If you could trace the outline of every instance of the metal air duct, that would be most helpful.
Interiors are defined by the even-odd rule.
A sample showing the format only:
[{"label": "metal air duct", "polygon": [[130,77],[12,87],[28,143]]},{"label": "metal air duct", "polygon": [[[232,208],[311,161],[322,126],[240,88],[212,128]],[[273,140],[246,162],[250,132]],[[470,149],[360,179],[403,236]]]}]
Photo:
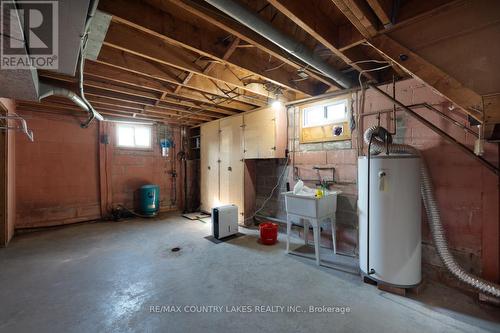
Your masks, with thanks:
[{"label": "metal air duct", "polygon": [[271,24],[249,10],[232,0],[205,0],[205,1],[256,32],[304,62],[320,71],[322,73],[336,82],[343,88],[348,89],[352,87],[353,83],[350,78],[340,71],[333,67],[311,51],[306,46],[274,28]]}]

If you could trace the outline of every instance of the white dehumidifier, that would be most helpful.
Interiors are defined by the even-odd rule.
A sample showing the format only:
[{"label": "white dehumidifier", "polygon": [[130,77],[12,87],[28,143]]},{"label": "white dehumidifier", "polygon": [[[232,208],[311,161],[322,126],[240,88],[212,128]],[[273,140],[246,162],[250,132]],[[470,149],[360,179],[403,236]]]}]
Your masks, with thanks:
[{"label": "white dehumidifier", "polygon": [[237,206],[233,205],[225,205],[221,206],[212,208],[212,233],[213,237],[217,239],[221,239],[235,234],[238,232],[238,210]]}]

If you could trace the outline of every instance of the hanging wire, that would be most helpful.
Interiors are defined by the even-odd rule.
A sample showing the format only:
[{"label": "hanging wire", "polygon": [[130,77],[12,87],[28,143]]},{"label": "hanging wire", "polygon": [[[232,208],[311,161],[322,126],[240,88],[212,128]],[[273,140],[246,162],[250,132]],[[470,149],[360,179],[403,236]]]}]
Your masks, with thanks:
[{"label": "hanging wire", "polygon": [[[358,107],[356,117],[358,128],[358,133],[361,119],[361,114],[365,113],[364,112],[365,102],[365,96],[366,90],[363,85],[362,78],[363,74],[366,72],[370,72],[382,70],[387,68],[392,67],[392,63],[387,62],[385,63],[389,63],[387,65],[375,68],[363,70],[359,72],[358,79],[360,87],[361,93],[359,98],[360,100],[358,104]],[[359,134],[358,137],[358,145],[357,149],[359,155],[362,151],[362,143],[363,141],[359,139]],[[378,59],[373,61],[378,62]]]},{"label": "hanging wire", "polygon": [[279,65],[275,67],[264,70],[264,72],[268,72],[276,70],[282,67],[287,63],[284,62]]},{"label": "hanging wire", "polygon": [[348,63],[349,65],[365,63],[380,63],[391,64],[392,66],[392,62],[384,60],[376,60],[373,59],[369,60],[364,60],[352,62]]}]

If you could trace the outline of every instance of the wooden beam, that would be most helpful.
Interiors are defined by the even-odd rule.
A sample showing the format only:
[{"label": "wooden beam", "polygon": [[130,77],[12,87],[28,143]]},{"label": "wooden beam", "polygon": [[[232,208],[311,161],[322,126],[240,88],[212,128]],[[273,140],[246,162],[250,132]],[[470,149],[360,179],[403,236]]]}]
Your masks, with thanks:
[{"label": "wooden beam", "polygon": [[377,34],[377,19],[369,7],[367,3],[362,0],[331,0],[344,14],[349,20],[358,30],[365,38],[371,38]]},{"label": "wooden beam", "polygon": [[129,102],[141,104],[143,109],[145,105],[154,105],[155,103],[154,101],[137,97],[110,91],[104,90],[97,88],[91,88],[93,87],[85,89],[85,96],[93,96],[102,97],[113,100],[121,102]]},{"label": "wooden beam", "polygon": [[117,68],[89,60],[87,60],[85,64],[85,74],[87,77],[102,78],[112,81],[149,89],[161,92],[174,89],[176,85],[168,83],[148,78],[141,75],[135,75],[127,71],[124,71]]},{"label": "wooden beam", "polygon": [[[112,107],[116,106],[122,108],[141,113],[142,112],[151,108],[156,107],[156,109],[151,110],[163,110],[171,114],[180,115],[178,114],[187,115],[196,112],[201,118],[200,119],[207,121],[223,117],[224,115],[208,111],[201,111],[206,109],[198,107],[192,107],[190,110],[184,107],[180,107],[163,103],[163,102],[157,105],[154,103],[146,104],[146,105],[129,101],[126,97],[110,97],[103,93],[102,95],[90,92],[92,93],[87,93],[89,101],[98,105],[106,105]],[[130,107],[129,104],[138,105],[140,107]]]},{"label": "wooden beam", "polygon": [[[108,30],[106,38],[103,44],[110,47],[133,54],[140,57],[165,65],[177,68],[178,70],[192,72],[197,79],[198,84],[203,84],[202,89],[211,89],[219,95],[225,94],[214,84],[214,81],[220,82],[220,85],[228,84],[231,89],[236,88],[238,95],[233,99],[253,105],[262,106],[266,105],[267,92],[261,85],[247,85],[234,74],[235,70],[231,70],[226,67],[220,66],[218,72],[210,75],[204,74],[202,66],[195,63],[198,57],[185,50],[169,44],[160,39],[138,30],[134,29],[122,24],[112,24]],[[178,84],[183,83],[179,80]]]},{"label": "wooden beam", "polygon": [[[157,91],[162,93],[161,97],[157,99],[156,104],[159,104],[162,100],[166,99],[171,90],[176,91],[171,88],[160,81],[149,78],[142,75],[135,75],[129,72],[111,66],[107,66],[100,63],[89,62],[88,66],[86,66],[85,70],[90,72],[85,72],[85,78],[97,79],[115,82],[125,85],[131,85],[140,88],[146,88]],[[207,106],[212,112],[231,115],[237,113],[235,112],[213,107]],[[177,92],[176,95],[182,96],[182,93]],[[190,105],[186,107],[193,107]]]},{"label": "wooden beam", "polygon": [[[86,116],[86,113],[80,108],[64,103],[39,102],[19,101],[19,108],[24,110],[40,112],[49,111],[73,111],[75,116]],[[154,121],[175,124],[180,124],[181,122],[177,121],[173,118],[168,118],[164,116],[152,115],[129,111],[116,108],[102,108],[98,107],[96,109],[100,114],[131,119]],[[204,121],[186,119],[188,123],[195,125]]]},{"label": "wooden beam", "polygon": [[150,106],[146,106],[144,110],[145,113],[162,114],[168,114],[173,116],[177,118],[178,117],[184,117],[188,119],[193,119],[205,121],[210,121],[218,119],[217,117],[209,116],[204,115],[204,114],[199,112],[199,110],[195,110],[186,112],[172,111],[170,109],[163,107]]},{"label": "wooden beam", "polygon": [[[115,85],[111,83],[91,80],[84,80],[84,87],[90,87],[108,91],[118,93],[135,97],[146,98],[151,100],[155,100],[159,99],[158,94],[152,93],[146,91],[142,91],[122,86]],[[157,107],[167,110],[174,110],[181,113],[186,114],[193,113],[189,110],[185,110],[187,106],[183,105],[180,107],[172,106],[164,103],[160,103]],[[200,116],[204,117],[204,120],[213,120],[206,117],[210,117],[215,119],[212,114],[201,114]],[[199,112],[200,109],[210,111],[202,106],[189,106],[189,108],[195,108]],[[154,106],[155,102],[151,101],[151,102],[144,105]]]},{"label": "wooden beam", "polygon": [[[150,91],[152,90],[139,89],[122,86],[108,82],[109,81],[105,79],[100,78],[96,79],[88,79],[84,80],[84,87],[96,88],[98,89],[110,91],[142,98],[146,100],[156,100],[160,97],[158,92]],[[60,74],[48,72],[40,72],[40,76],[44,78],[44,81],[61,85],[71,90],[76,91],[77,81],[75,78],[66,76]]]},{"label": "wooden beam", "polygon": [[127,95],[121,96],[109,96],[109,93],[105,92],[100,93],[91,91],[86,93],[89,101],[112,106],[117,106],[139,112],[146,110],[150,107],[156,106],[159,109],[175,111],[178,114],[189,114],[196,111],[201,116],[209,117],[215,119],[224,117],[226,114],[213,112],[210,107],[206,107],[189,104],[180,104],[170,100],[168,104],[164,101],[159,101],[159,103],[152,103],[145,104],[142,102],[136,103],[132,97],[127,97]]},{"label": "wooden beam", "polygon": [[384,26],[384,27],[388,27],[392,24],[391,20],[391,16],[392,8],[394,0],[366,0],[368,4],[374,12],[380,21]]},{"label": "wooden beam", "polygon": [[119,106],[122,108],[128,109],[136,111],[140,111],[144,109],[144,105],[138,103],[126,101],[120,101],[114,100],[110,98],[92,95],[85,96],[91,103],[95,102],[112,106],[115,105]]},{"label": "wooden beam", "polygon": [[[331,22],[314,8],[311,8],[310,4],[301,0],[268,0],[268,2],[318,41],[329,49],[332,53],[357,70],[361,71],[365,68],[371,68],[366,66],[356,64],[352,64],[359,60],[364,60],[364,58],[358,57],[354,58],[350,58],[340,51],[337,46],[336,35],[331,27]],[[369,72],[365,72],[365,76],[371,80],[377,82],[376,78]]]},{"label": "wooden beam", "polygon": [[382,54],[401,66],[409,74],[429,85],[443,96],[463,109],[478,121],[483,122],[483,108],[481,96],[463,85],[458,81],[435,66],[386,35],[378,35],[372,39],[369,43]]},{"label": "wooden beam", "polygon": [[[332,80],[307,69],[305,64],[301,64],[300,61],[293,60],[284,53],[283,50],[268,40],[247,27],[241,24],[227,16],[202,3],[196,2],[192,0],[148,0],[148,2],[154,4],[155,7],[160,8],[164,6],[166,1],[173,5],[177,6],[226,32],[237,37],[251,45],[239,45],[239,47],[254,47],[272,56],[277,61],[284,63],[291,71],[304,70],[313,80],[318,81],[316,84],[321,83],[333,87],[337,87],[337,83]],[[254,52],[248,54],[249,58],[253,56]],[[297,98],[303,98],[298,95]],[[320,90],[325,88],[317,88]]]},{"label": "wooden beam", "polygon": [[314,94],[317,90],[310,82],[301,81],[300,90],[290,83],[289,73],[280,69],[273,71],[265,72],[262,64],[255,62],[245,62],[245,66],[236,59],[224,61],[223,57],[225,50],[222,40],[226,37],[226,33],[212,26],[204,26],[203,33],[199,33],[200,26],[192,20],[192,16],[181,8],[162,1],[161,10],[141,2],[129,0],[104,0],[99,3],[100,9],[114,16],[113,20],[142,31],[161,39],[168,43],[182,47],[198,54],[212,58],[243,69],[261,78],[272,82],[290,90],[304,93],[310,95]]},{"label": "wooden beam", "polygon": [[[97,62],[136,74],[179,85],[181,81],[173,75],[172,70],[177,70],[179,74],[183,72],[163,64],[148,60],[140,56],[116,49],[107,47],[103,47],[98,58]],[[185,87],[191,90],[184,89],[182,95],[172,92],[167,93],[170,95],[175,95],[180,98],[184,97],[190,99],[205,103],[210,102],[198,92],[206,92],[201,89],[209,89],[210,85],[205,85],[202,87],[196,86],[194,82],[188,82]],[[223,102],[217,106],[244,111],[253,110],[255,106],[242,102],[237,99],[233,99],[230,103]],[[212,95],[209,91],[208,94]]]},{"label": "wooden beam", "polygon": [[109,105],[114,103],[119,104],[126,103],[135,105],[140,107],[133,107],[134,110],[144,110],[145,106],[156,106],[160,108],[172,108],[171,104],[183,106],[186,111],[182,111],[184,109],[176,109],[182,112],[190,113],[189,109],[200,110],[206,110],[205,114],[216,117],[236,114],[237,112],[215,109],[210,106],[199,104],[195,104],[191,102],[177,99],[167,96],[157,104],[153,101],[140,99],[134,96],[93,88],[86,90],[86,96],[90,99],[98,98],[106,100]]},{"label": "wooden beam", "polygon": [[[223,56],[223,60],[227,60],[232,54],[240,43],[240,39],[236,37],[233,40],[227,49]],[[211,62],[203,68],[203,73],[206,74],[210,73],[211,70],[214,69],[216,63],[215,62]],[[189,72],[184,79],[182,83],[182,85],[186,85],[191,79],[195,73]],[[179,85],[175,88],[174,93],[178,93],[182,87],[183,86]]]},{"label": "wooden beam", "polygon": [[84,86],[97,88],[110,91],[117,92],[124,94],[145,98],[152,100],[156,100],[160,98],[161,94],[157,92],[136,89],[135,87],[131,88],[117,84],[111,83],[106,80],[99,79],[93,80],[86,79],[84,82]]},{"label": "wooden beam", "polygon": [[[128,106],[123,108],[135,113],[144,111],[144,106],[154,106],[155,104],[156,96],[144,91],[141,91],[121,86],[114,85],[108,82],[103,82],[86,80],[83,86],[88,88],[86,94],[92,101],[95,97],[108,99],[108,101],[104,103],[97,101],[96,110],[99,108],[105,108],[109,111],[116,107],[121,107],[120,103],[130,103],[132,98],[132,103],[140,106],[138,111],[136,106],[132,111]],[[185,106],[174,106],[166,104],[161,104],[158,107],[166,111],[171,112],[176,115],[181,114],[185,115],[193,113]],[[199,119],[207,121],[223,117],[208,111],[199,112]],[[73,78],[66,78],[68,81],[59,81],[58,85],[65,84],[70,90],[75,83],[70,80]],[[198,106],[192,106],[197,110],[205,110]],[[48,80],[57,81],[53,77]],[[72,104],[68,100],[66,104]],[[114,103],[109,101],[117,101]]]}]

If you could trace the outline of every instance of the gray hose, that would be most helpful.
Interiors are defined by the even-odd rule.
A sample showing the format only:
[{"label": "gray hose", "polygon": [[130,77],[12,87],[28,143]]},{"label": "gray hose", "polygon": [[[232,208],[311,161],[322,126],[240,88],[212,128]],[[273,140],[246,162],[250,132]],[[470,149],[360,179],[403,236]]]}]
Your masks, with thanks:
[{"label": "gray hose", "polygon": [[[421,157],[421,165],[420,170],[422,182],[421,183],[421,194],[427,214],[432,235],[438,254],[446,268],[458,279],[462,282],[484,293],[500,298],[500,285],[485,280],[469,273],[462,268],[457,262],[449,250],[444,230],[441,222],[439,209],[435,199],[431,178],[426,164],[419,150],[411,146],[403,144],[395,144],[391,143],[387,144],[377,136],[373,136],[371,145],[373,153],[385,152],[387,146],[390,153],[399,154],[413,154]],[[378,127],[374,126],[365,131],[364,136],[364,141],[368,143],[373,133],[377,131]]]}]

